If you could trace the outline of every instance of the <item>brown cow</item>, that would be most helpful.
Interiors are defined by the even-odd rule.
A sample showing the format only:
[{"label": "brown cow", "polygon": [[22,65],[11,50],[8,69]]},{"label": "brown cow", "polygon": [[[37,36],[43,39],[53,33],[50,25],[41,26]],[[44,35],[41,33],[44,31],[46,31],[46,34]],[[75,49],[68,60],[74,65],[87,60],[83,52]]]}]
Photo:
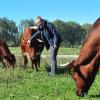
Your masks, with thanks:
[{"label": "brown cow", "polygon": [[72,63],[72,67],[70,68],[74,69],[74,71],[72,75],[72,77],[74,80],[76,84],[76,95],[81,96],[85,96],[88,92],[88,91],[90,88],[95,79],[97,73],[100,65],[100,19],[99,17],[93,25],[91,31],[88,35],[84,43],[83,44],[82,49],[80,51],[78,58]]},{"label": "brown cow", "polygon": [[24,66],[26,66],[28,62],[27,56],[28,57],[29,57],[31,61],[31,65],[34,70],[34,66],[35,67],[37,72],[38,70],[38,68],[36,67],[40,66],[40,60],[41,52],[42,52],[44,47],[43,43],[38,41],[37,38],[41,38],[39,37],[35,38],[32,42],[30,47],[29,44],[27,42],[30,38],[36,31],[36,29],[32,28],[26,28],[26,29],[23,34],[21,41],[21,48],[24,59]]},{"label": "brown cow", "polygon": [[4,66],[8,67],[12,66],[13,68],[15,65],[16,60],[15,57],[10,51],[6,43],[6,42],[1,39],[0,40],[0,60]]}]

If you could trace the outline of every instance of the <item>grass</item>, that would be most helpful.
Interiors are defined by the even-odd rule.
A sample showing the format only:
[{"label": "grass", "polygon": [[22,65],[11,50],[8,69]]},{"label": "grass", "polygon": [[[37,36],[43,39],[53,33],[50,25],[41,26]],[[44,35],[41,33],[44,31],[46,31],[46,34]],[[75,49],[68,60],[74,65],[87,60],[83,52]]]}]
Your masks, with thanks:
[{"label": "grass", "polygon": [[[2,65],[0,65],[0,100],[99,100],[100,96],[100,73],[98,73],[97,77],[89,91],[89,93],[86,97],[82,98],[77,97],[75,94],[75,84],[70,75],[66,73],[64,72],[66,71],[61,71],[61,69],[63,70],[64,68],[57,67],[59,68],[59,72],[56,76],[52,77],[48,75],[48,72],[46,68],[50,67],[49,66],[48,63],[50,62],[46,59],[42,59],[41,62],[41,67],[39,68],[39,72],[37,72],[30,67],[30,65],[29,63],[26,69],[25,69],[19,66],[22,65],[23,61],[21,57],[20,55],[20,57],[16,57],[17,59],[16,67],[14,70],[10,69],[5,70],[5,68],[2,68]],[[10,48],[14,54],[15,53],[17,52],[18,54],[20,53],[20,49],[18,48]],[[69,59],[59,59],[59,62],[65,62]],[[63,51],[69,50],[71,54],[71,51],[67,47],[67,49],[65,48],[64,50],[61,48],[62,50],[60,51]],[[73,48],[72,51],[73,53]],[[61,52],[59,53],[62,54]]]},{"label": "grass", "polygon": [[[58,53],[60,55],[74,55],[78,54],[80,49],[78,48],[61,48],[60,46]],[[12,52],[12,53],[16,54],[20,54],[21,52],[20,48],[18,47],[10,47],[10,49]],[[49,53],[49,51],[47,51],[44,47],[43,53],[41,54],[46,55],[50,54]]]},{"label": "grass", "polygon": [[[69,74],[65,74],[61,73],[57,75],[54,77],[49,76],[45,68],[44,68],[43,64],[41,68],[39,68],[39,72],[33,71],[30,67],[25,70],[24,69],[17,66],[14,70],[14,71],[10,69],[6,70],[1,68],[0,71],[0,100],[79,100],[80,98],[75,95],[75,86],[74,82]],[[88,96],[87,96],[81,99],[84,100],[95,100],[99,99],[100,95],[99,96],[100,91],[100,87],[99,76],[100,74],[98,74],[94,83],[89,92]]]}]

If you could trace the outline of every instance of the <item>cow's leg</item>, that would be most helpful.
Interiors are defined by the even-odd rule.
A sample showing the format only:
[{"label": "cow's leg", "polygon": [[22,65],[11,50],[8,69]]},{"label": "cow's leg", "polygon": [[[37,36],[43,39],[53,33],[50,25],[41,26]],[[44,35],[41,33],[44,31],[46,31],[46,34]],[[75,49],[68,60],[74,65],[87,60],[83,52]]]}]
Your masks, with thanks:
[{"label": "cow's leg", "polygon": [[34,71],[34,64],[33,59],[29,59],[31,60],[31,66]]},{"label": "cow's leg", "polygon": [[37,72],[38,70],[37,65],[38,65],[37,61],[31,60],[33,70],[35,66],[36,70]]},{"label": "cow's leg", "polygon": [[25,68],[28,62],[27,56],[24,55],[23,58],[24,56],[24,66]]},{"label": "cow's leg", "polygon": [[34,65],[36,69],[37,72],[38,70],[38,62],[36,61],[35,60]]},{"label": "cow's leg", "polygon": [[37,61],[37,66],[40,67],[40,59],[41,59],[39,54]]},{"label": "cow's leg", "polygon": [[38,63],[38,67],[40,67],[40,60],[38,60],[37,63]]}]

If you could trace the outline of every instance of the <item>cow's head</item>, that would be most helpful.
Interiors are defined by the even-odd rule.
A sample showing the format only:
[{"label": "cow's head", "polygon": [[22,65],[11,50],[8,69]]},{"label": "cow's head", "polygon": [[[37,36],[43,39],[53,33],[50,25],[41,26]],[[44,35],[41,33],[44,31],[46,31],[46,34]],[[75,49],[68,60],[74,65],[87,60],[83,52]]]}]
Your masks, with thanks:
[{"label": "cow's head", "polygon": [[76,87],[76,95],[79,96],[85,96],[88,92],[88,91],[90,88],[93,82],[98,71],[99,66],[93,66],[91,63],[87,65],[83,65],[82,67],[82,65],[77,68],[77,70],[74,70],[71,76],[72,76],[73,80],[75,81]]},{"label": "cow's head", "polygon": [[34,52],[30,52],[30,58],[34,61],[40,61],[40,57],[42,52],[44,48],[44,45],[39,43],[35,46],[33,46],[32,51]]},{"label": "cow's head", "polygon": [[10,67],[10,66],[14,67],[16,62],[16,59],[14,55],[12,54],[7,55],[9,56],[4,56],[2,57],[2,61],[3,65]]}]

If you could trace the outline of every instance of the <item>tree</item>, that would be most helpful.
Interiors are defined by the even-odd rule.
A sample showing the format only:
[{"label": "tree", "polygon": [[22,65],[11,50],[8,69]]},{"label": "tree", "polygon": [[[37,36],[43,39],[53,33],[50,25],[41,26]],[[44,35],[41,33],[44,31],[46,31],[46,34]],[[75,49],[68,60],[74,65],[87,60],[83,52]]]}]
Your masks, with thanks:
[{"label": "tree", "polygon": [[78,46],[82,44],[84,39],[86,35],[86,33],[85,29],[81,27],[81,25],[77,23],[72,21],[66,22],[64,22],[60,20],[57,20],[53,22],[55,25],[58,31],[59,31],[63,41],[62,44],[62,46],[66,47],[65,46],[69,47]]},{"label": "tree", "polygon": [[15,36],[17,35],[18,31],[16,24],[14,21],[10,20],[5,17],[4,18],[0,18],[0,34],[1,38],[5,40],[9,45],[14,44],[12,45],[16,45],[16,40],[15,42],[16,37]]},{"label": "tree", "polygon": [[82,28],[86,30],[86,35],[90,32],[92,25],[88,23],[86,23],[82,25]]},{"label": "tree", "polygon": [[55,26],[60,35],[62,39],[63,40],[61,45],[64,46],[65,46],[65,40],[64,42],[65,37],[64,39],[66,32],[66,26],[65,22],[58,19],[54,21],[53,22],[53,23]]},{"label": "tree", "polygon": [[20,35],[21,34],[22,34],[27,27],[35,26],[34,25],[34,21],[31,17],[31,19],[21,20],[19,26],[18,27]]}]

